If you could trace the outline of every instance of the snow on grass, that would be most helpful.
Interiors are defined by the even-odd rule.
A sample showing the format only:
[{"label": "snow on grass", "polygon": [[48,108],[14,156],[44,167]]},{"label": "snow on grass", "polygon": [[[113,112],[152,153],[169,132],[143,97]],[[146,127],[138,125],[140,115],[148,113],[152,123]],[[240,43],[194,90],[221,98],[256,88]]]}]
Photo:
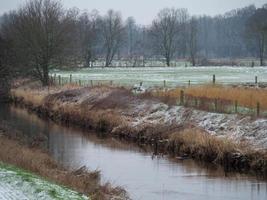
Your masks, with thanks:
[{"label": "snow on grass", "polygon": [[86,82],[90,80],[97,81],[106,81],[113,80],[115,84],[126,85],[131,85],[138,84],[143,81],[144,87],[151,86],[163,86],[163,81],[166,80],[167,87],[173,87],[179,85],[187,85],[190,79],[192,84],[212,82],[212,75],[215,74],[216,76],[216,81],[219,83],[236,83],[255,82],[255,76],[258,76],[258,80],[261,82],[267,82],[267,71],[265,67],[253,67],[255,68],[247,67],[155,67],[150,67],[132,68],[128,68],[87,68],[69,71],[65,70],[55,70],[50,73],[60,75],[67,80],[72,73],[72,80],[74,81],[81,80]]},{"label": "snow on grass", "polygon": [[37,199],[44,200],[55,200],[59,199],[70,200],[84,200],[88,199],[87,197],[69,189],[49,182],[29,173],[11,166],[0,163],[0,199],[7,200],[33,200]]},{"label": "snow on grass", "polygon": [[198,110],[192,108],[188,108],[179,106],[167,106],[166,104],[146,101],[135,106],[130,112],[132,113],[138,111],[139,114],[135,116],[133,120],[128,124],[131,126],[137,128],[145,125],[146,124],[158,125],[159,124],[164,125],[168,125],[175,124],[180,125],[191,124],[203,129],[213,135],[224,137],[232,138],[236,141],[246,141],[250,143],[256,148],[263,149],[267,149],[267,119],[254,118],[249,116],[245,116],[234,114],[229,114],[215,113]]}]

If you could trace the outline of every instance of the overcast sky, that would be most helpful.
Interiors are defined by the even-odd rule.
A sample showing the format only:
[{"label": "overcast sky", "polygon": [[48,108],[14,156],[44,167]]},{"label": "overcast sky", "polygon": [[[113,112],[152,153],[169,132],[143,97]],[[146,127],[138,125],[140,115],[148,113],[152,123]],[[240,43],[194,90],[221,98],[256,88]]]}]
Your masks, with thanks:
[{"label": "overcast sky", "polygon": [[[67,8],[73,7],[77,7],[83,10],[84,9],[91,10],[95,9],[99,10],[101,14],[105,13],[110,8],[117,10],[121,12],[124,18],[131,16],[135,17],[137,23],[142,24],[149,24],[156,15],[159,10],[165,7],[187,8],[190,14],[196,15],[205,14],[213,16],[217,14],[222,14],[227,11],[237,8],[241,8],[249,5],[254,4],[258,7],[262,6],[265,3],[267,3],[266,0],[61,0]],[[13,9],[17,8],[19,5],[23,4],[24,0],[0,0],[0,15],[7,11]]]}]

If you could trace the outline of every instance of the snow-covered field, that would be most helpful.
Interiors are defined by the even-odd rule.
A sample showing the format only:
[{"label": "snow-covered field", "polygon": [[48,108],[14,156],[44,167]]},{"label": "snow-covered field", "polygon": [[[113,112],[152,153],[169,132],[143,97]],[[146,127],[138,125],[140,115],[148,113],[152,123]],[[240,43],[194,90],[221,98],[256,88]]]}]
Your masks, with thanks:
[{"label": "snow-covered field", "polygon": [[66,188],[43,180],[38,177],[26,172],[10,166],[5,165],[0,162],[0,200],[37,200],[35,199],[44,200],[52,200],[56,199],[73,200],[84,200],[88,199],[88,198]]},{"label": "snow-covered field", "polygon": [[179,85],[184,85],[188,84],[189,79],[191,82],[191,84],[208,83],[212,81],[213,74],[217,75],[216,76],[216,81],[219,83],[229,84],[234,83],[240,83],[255,82],[255,76],[258,76],[258,82],[267,82],[267,68],[265,67],[195,67],[149,67],[129,68],[123,67],[125,68],[86,68],[69,71],[57,70],[52,71],[51,74],[62,75],[60,76],[66,79],[64,80],[68,82],[70,74],[72,74],[72,80],[75,81],[81,80],[83,83],[90,84],[90,80],[97,81],[102,81],[108,83],[111,81],[116,84],[125,85],[131,86],[142,81],[145,86],[163,86],[164,79],[166,81],[167,87],[173,87]]}]

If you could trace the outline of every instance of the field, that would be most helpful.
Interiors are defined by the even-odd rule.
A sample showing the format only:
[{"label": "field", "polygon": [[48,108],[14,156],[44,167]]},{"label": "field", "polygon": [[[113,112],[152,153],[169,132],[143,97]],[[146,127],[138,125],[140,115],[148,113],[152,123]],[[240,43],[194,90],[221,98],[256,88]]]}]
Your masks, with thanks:
[{"label": "field", "polygon": [[51,75],[59,75],[63,78],[62,82],[66,82],[69,81],[70,74],[72,74],[72,81],[77,82],[80,80],[82,84],[90,84],[91,80],[95,85],[98,82],[103,82],[110,83],[111,80],[115,85],[131,86],[143,82],[144,87],[159,86],[164,86],[164,79],[166,82],[166,87],[172,87],[184,85],[187,85],[189,80],[191,84],[199,84],[208,83],[212,81],[213,74],[217,75],[216,76],[216,82],[225,84],[240,83],[255,82],[255,76],[258,76],[258,82],[267,82],[267,69],[264,67],[194,67],[142,67],[135,68],[131,67],[127,68],[125,67],[123,68],[85,68],[74,70],[55,70],[51,72]]}]

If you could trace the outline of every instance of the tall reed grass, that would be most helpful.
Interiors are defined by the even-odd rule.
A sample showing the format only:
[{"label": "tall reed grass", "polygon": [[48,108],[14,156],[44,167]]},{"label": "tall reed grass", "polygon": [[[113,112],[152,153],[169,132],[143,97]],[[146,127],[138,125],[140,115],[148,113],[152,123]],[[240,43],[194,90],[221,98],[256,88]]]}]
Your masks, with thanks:
[{"label": "tall reed grass", "polygon": [[238,102],[238,106],[254,109],[259,101],[261,109],[267,109],[267,89],[253,88],[235,87],[219,85],[203,85],[199,86],[192,86],[185,88],[178,88],[167,91],[154,92],[155,97],[156,96],[163,97],[167,97],[171,99],[175,99],[178,101],[180,97],[180,91],[184,89],[185,95],[186,96],[197,97],[202,98],[213,99],[217,99],[231,101],[234,103],[236,101]]}]

